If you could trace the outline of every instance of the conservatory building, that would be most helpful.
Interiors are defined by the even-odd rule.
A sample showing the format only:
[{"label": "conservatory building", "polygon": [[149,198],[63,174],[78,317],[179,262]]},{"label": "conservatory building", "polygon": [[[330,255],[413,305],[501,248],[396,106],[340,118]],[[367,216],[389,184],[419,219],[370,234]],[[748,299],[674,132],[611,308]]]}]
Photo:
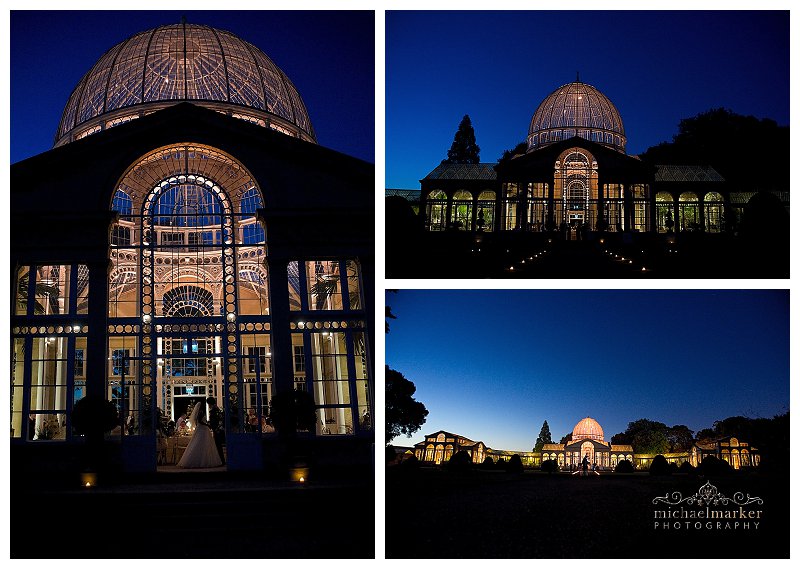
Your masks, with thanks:
[{"label": "conservatory building", "polygon": [[621,115],[615,105],[596,87],[577,80],[558,88],[544,99],[535,111],[529,126],[526,151],[496,163],[464,164],[440,164],[420,181],[419,211],[424,215],[425,229],[429,231],[538,232],[568,228],[584,228],[592,231],[669,233],[683,231],[722,232],[727,218],[730,222],[737,217],[744,204],[731,200],[724,179],[710,166],[649,165],[625,152],[627,139]]},{"label": "conservatory building", "polygon": [[[414,445],[414,455],[422,464],[435,465],[446,464],[455,453],[462,451],[468,452],[473,464],[482,464],[487,457],[496,462],[500,459],[507,461],[514,455],[519,455],[523,466],[539,468],[546,459],[555,462],[561,470],[577,472],[581,469],[584,458],[592,470],[607,471],[614,470],[618,463],[625,460],[638,470],[648,470],[655,455],[635,453],[632,446],[627,444],[616,444],[605,440],[603,429],[597,421],[590,417],[586,417],[577,423],[567,441],[563,443],[546,443],[540,452],[492,449],[485,444],[451,432],[439,431],[425,436],[425,440]],[[666,460],[678,466],[686,462],[697,468],[707,456],[726,461],[733,469],[756,467],[760,462],[760,454],[757,448],[732,436],[726,436],[711,440],[698,441],[688,451],[663,454]]]},{"label": "conservatory building", "polygon": [[261,469],[268,460],[275,430],[268,419],[272,397],[279,392],[304,391],[313,397],[317,425],[305,435],[319,447],[319,456],[350,463],[370,461],[374,411],[373,321],[374,303],[374,165],[319,146],[302,98],[288,77],[260,49],[230,33],[202,25],[182,23],[141,32],[108,50],[77,84],[65,106],[53,149],[11,166],[11,249],[12,300],[11,423],[12,456],[41,461],[67,461],[82,438],[72,428],[72,408],[87,394],[111,401],[120,413],[119,425],[106,436],[118,444],[120,465],[126,471],[149,471],[177,461],[181,444],[171,440],[184,412],[198,401],[213,395],[224,413],[228,469]]}]

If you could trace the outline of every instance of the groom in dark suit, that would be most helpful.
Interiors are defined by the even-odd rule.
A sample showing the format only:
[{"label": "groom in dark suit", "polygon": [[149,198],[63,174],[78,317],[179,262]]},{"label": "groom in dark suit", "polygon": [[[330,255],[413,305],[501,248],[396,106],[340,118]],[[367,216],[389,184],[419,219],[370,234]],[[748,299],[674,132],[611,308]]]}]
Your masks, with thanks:
[{"label": "groom in dark suit", "polygon": [[216,399],[213,397],[208,397],[206,401],[209,408],[209,418],[208,425],[213,433],[215,444],[221,461],[224,466],[225,460],[223,449],[223,444],[225,441],[225,437],[223,413],[216,404]]}]

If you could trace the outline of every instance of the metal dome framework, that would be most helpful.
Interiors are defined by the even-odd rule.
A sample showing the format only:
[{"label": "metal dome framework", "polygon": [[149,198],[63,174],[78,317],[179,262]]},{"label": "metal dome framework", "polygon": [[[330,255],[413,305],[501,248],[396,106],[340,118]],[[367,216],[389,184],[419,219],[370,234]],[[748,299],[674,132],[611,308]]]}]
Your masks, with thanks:
[{"label": "metal dome framework", "polygon": [[113,47],[102,56],[80,81],[66,104],[56,136],[56,147],[105,129],[125,123],[178,102],[191,101],[226,114],[312,142],[316,141],[307,110],[297,90],[285,74],[258,48],[229,32],[201,25],[183,23],[163,26],[139,33]]},{"label": "metal dome framework", "polygon": [[578,441],[588,439],[603,442],[604,440],[604,435],[603,430],[597,421],[589,417],[586,417],[576,424],[573,430],[572,439],[574,441]]},{"label": "metal dome framework", "polygon": [[622,119],[618,111],[611,101],[596,88],[580,81],[561,86],[544,99],[535,112],[530,124],[528,139],[528,151],[556,142],[576,136],[605,145],[624,153],[626,140]]}]

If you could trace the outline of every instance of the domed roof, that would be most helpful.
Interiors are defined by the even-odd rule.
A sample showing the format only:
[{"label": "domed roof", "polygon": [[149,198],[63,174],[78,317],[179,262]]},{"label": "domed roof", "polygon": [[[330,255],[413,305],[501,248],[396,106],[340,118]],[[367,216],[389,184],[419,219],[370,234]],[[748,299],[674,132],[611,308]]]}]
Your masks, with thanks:
[{"label": "domed roof", "polygon": [[295,87],[287,77],[261,50],[229,32],[201,25],[181,23],[163,26],[139,33],[113,47],[104,54],[79,82],[66,104],[56,137],[56,146],[131,120],[177,102],[188,101],[313,142],[315,138],[305,105]]},{"label": "domed roof", "polygon": [[584,439],[588,439],[600,441],[604,441],[604,436],[603,431],[599,423],[590,417],[586,417],[577,423],[573,429],[572,438],[573,441],[578,441]]},{"label": "domed roof", "polygon": [[623,124],[618,110],[609,99],[593,86],[577,81],[561,86],[544,99],[535,112],[529,127],[528,144],[529,151],[551,143],[577,136],[611,147],[624,153],[626,141]]}]

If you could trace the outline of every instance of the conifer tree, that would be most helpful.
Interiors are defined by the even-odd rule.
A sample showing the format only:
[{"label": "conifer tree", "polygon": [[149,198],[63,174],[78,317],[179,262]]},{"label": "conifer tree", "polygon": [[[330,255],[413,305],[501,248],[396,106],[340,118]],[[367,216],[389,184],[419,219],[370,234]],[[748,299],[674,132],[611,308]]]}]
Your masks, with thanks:
[{"label": "conifer tree", "polygon": [[535,452],[540,452],[545,444],[550,444],[553,442],[551,437],[551,433],[546,419],[543,424],[533,450]]},{"label": "conifer tree", "polygon": [[444,163],[461,164],[475,164],[479,163],[479,155],[480,149],[476,142],[474,130],[469,116],[465,115],[460,123],[447,157]]}]

